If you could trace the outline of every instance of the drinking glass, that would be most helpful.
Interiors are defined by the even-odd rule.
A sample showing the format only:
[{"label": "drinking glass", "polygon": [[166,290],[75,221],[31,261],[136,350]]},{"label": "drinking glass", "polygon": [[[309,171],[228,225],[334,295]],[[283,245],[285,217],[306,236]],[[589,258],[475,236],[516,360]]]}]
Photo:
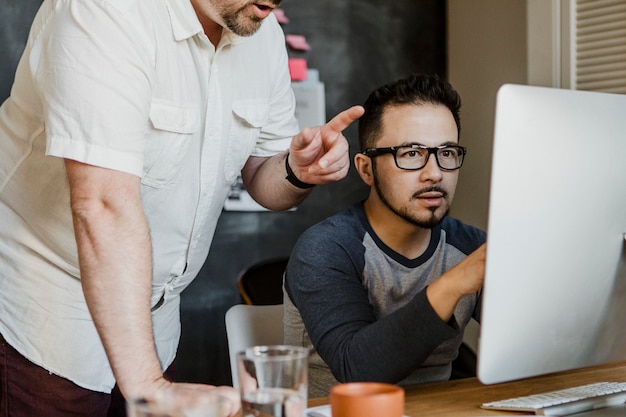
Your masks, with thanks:
[{"label": "drinking glass", "polygon": [[272,346],[257,346],[249,348],[237,354],[237,368],[242,406],[242,417],[304,417],[307,404],[308,362],[309,352],[308,348],[282,345],[274,345]]}]

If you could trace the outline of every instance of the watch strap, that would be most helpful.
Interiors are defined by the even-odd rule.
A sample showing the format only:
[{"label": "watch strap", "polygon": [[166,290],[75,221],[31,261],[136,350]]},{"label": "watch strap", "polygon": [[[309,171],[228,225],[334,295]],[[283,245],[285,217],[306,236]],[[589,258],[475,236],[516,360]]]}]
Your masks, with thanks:
[{"label": "watch strap", "polygon": [[306,183],[298,179],[295,175],[290,166],[288,161],[289,153],[286,154],[285,161],[285,166],[287,174],[286,179],[293,185],[298,188],[303,189],[307,189],[314,188],[315,184]]}]

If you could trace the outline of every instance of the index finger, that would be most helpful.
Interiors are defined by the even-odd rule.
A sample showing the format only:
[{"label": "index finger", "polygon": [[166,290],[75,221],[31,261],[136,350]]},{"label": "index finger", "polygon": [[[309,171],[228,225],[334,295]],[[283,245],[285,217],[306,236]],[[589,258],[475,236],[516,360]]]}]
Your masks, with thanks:
[{"label": "index finger", "polygon": [[362,106],[358,105],[349,108],[343,111],[338,114],[325,125],[325,130],[329,129],[337,133],[341,132],[345,129],[352,123],[363,115],[365,110]]}]

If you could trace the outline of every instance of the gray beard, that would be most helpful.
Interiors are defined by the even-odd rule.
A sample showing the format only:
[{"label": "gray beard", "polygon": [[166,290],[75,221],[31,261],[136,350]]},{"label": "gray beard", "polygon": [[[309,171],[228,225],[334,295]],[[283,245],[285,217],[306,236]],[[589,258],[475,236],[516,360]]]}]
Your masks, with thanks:
[{"label": "gray beard", "polygon": [[[238,36],[247,37],[256,33],[262,25],[264,19],[260,19],[254,16],[249,17],[247,22],[243,16],[244,10],[249,6],[246,4],[236,11],[228,13],[223,13],[222,18],[227,28]],[[273,5],[280,6],[282,0],[272,0]]]},{"label": "gray beard", "polygon": [[253,18],[247,25],[242,24],[238,19],[238,15],[234,14],[224,15],[223,18],[227,28],[234,33],[239,36],[246,37],[250,36],[257,32],[261,25],[263,21],[260,19]]}]

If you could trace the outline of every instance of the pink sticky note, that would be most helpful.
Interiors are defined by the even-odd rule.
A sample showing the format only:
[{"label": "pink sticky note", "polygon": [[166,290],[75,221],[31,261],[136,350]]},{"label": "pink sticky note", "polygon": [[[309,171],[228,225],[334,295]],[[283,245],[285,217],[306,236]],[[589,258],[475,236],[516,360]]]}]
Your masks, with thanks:
[{"label": "pink sticky note", "polygon": [[289,58],[288,63],[290,75],[292,81],[303,81],[307,79],[307,63],[306,59],[302,58]]},{"label": "pink sticky note", "polygon": [[276,8],[278,9],[274,9],[273,12],[276,17],[277,21],[281,24],[285,24],[289,23],[289,20],[282,9]]},{"label": "pink sticky note", "polygon": [[305,37],[301,35],[293,35],[289,34],[291,35],[286,35],[286,41],[288,45],[292,48],[296,50],[302,50],[307,51],[311,49],[310,45],[307,42]]}]

